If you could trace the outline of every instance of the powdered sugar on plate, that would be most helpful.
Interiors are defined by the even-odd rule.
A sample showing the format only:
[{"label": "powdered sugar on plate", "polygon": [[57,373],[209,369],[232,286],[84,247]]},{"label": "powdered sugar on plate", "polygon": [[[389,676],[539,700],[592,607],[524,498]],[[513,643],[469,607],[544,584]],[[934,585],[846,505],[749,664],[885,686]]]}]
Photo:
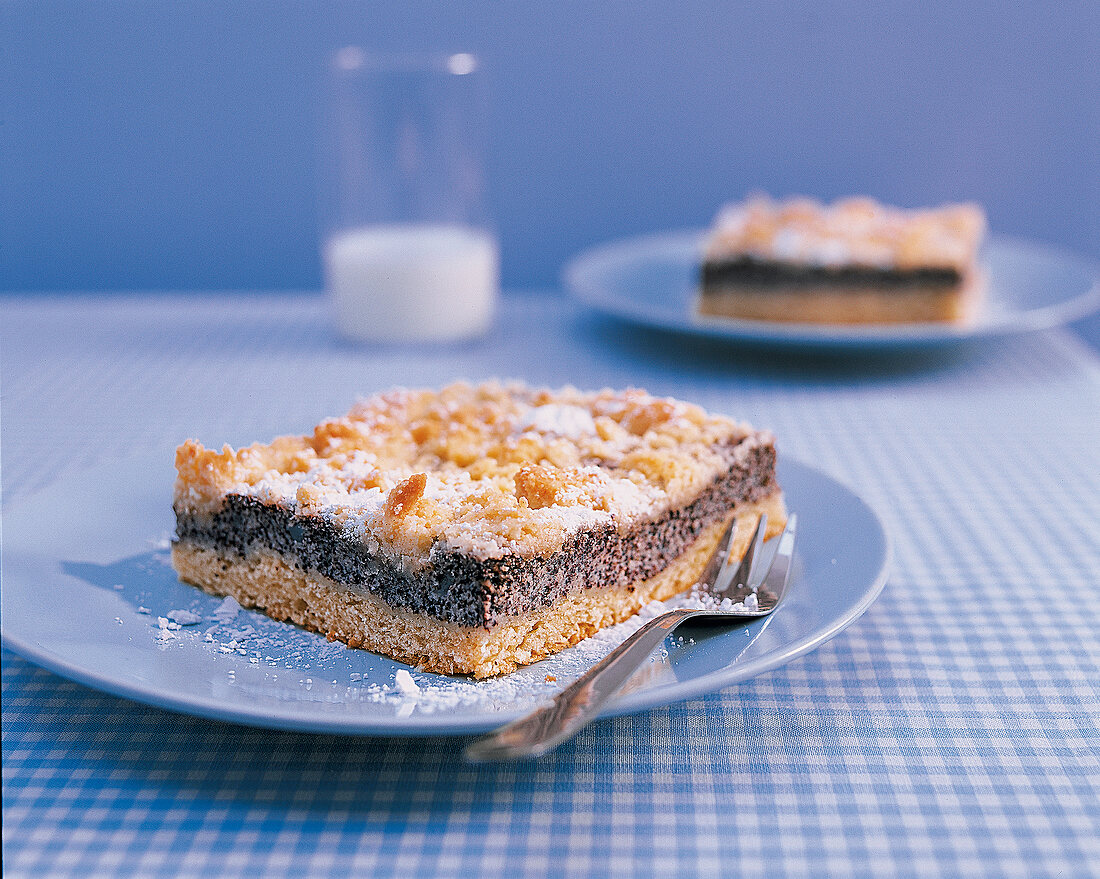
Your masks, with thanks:
[{"label": "powdered sugar on plate", "polygon": [[[498,678],[479,680],[422,672],[382,656],[354,648],[243,607],[232,597],[217,597],[180,585],[179,592],[159,596],[155,591],[135,593],[132,606],[160,651],[205,651],[224,668],[224,683],[235,690],[248,690],[263,698],[326,704],[325,711],[366,703],[377,705],[382,712],[399,718],[450,712],[502,713],[529,710],[550,698],[599,661],[651,618],[674,608],[725,609],[729,601],[716,602],[708,595],[684,595],[665,602],[649,602],[638,614],[617,625],[600,630],[591,637],[547,659]],[[624,687],[624,693],[672,678],[670,663],[677,650],[692,649],[694,640],[675,635],[664,643]],[[157,559],[150,567],[165,566],[172,582],[176,579],[166,560]]]},{"label": "powdered sugar on plate", "polygon": [[179,626],[188,626],[197,624],[203,621],[203,616],[188,610],[176,609],[168,612],[167,616],[169,620],[175,623]]},{"label": "powdered sugar on plate", "polygon": [[241,605],[231,596],[226,596],[214,610],[213,615],[216,620],[221,623],[227,623],[233,620],[241,609]]},{"label": "powdered sugar on plate", "polygon": [[[483,708],[488,711],[533,707],[551,697],[606,656],[649,620],[674,608],[709,609],[726,609],[723,605],[733,605],[728,599],[718,603],[708,595],[685,595],[664,602],[654,601],[644,606],[636,615],[617,625],[602,629],[586,640],[545,660],[501,677],[478,681],[399,669],[395,674],[393,685],[374,686],[365,694],[373,701],[397,706],[399,716],[409,716],[411,704],[418,713],[428,714],[458,708]],[[643,667],[626,687],[625,692],[645,684],[655,671],[661,671],[668,665],[670,651],[687,648],[695,643],[693,639],[680,636],[670,639],[653,654],[648,667]]]}]

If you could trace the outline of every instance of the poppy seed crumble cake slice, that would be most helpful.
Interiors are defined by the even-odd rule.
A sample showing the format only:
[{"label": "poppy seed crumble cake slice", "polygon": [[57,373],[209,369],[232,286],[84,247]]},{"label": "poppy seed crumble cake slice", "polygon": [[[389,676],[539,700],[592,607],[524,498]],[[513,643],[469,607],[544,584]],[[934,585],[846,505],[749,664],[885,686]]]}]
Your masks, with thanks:
[{"label": "poppy seed crumble cake slice", "polygon": [[675,399],[654,397],[640,390],[584,392],[571,388],[548,390],[498,382],[475,386],[459,383],[437,391],[396,389],[361,401],[345,416],[324,421],[309,435],[217,452],[189,439],[176,452],[174,566],[183,580],[328,636],[432,671],[487,677],[542,659],[630,616],[649,601],[666,599],[693,587],[730,516],[738,515],[738,554],[762,511],[769,515],[769,535],[781,530],[786,514],[776,476],[773,436]]},{"label": "poppy seed crumble cake slice", "polygon": [[762,196],[721,209],[705,245],[698,309],[699,315],[754,320],[832,324],[896,324],[918,322],[965,322],[975,317],[986,284],[977,260],[985,229],[984,211],[972,203],[911,210],[889,206],[867,198],[848,198],[828,205],[801,197],[778,202]]}]

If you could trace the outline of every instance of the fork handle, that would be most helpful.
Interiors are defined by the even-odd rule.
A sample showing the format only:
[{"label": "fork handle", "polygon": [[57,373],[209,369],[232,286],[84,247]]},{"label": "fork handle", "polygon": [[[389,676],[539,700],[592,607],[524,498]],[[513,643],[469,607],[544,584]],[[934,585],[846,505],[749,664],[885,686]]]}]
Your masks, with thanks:
[{"label": "fork handle", "polygon": [[555,696],[550,703],[470,744],[465,751],[466,758],[474,761],[511,759],[539,756],[571,736],[594,719],[608,700],[648,658],[654,649],[682,622],[698,612],[690,609],[677,609],[665,613],[647,622],[592,668]]}]

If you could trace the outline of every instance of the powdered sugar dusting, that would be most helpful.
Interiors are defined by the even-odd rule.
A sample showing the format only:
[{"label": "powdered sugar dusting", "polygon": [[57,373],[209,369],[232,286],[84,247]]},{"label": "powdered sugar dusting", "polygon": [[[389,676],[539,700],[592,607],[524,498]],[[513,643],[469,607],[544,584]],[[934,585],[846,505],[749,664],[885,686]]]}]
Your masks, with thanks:
[{"label": "powdered sugar dusting", "polygon": [[241,605],[232,596],[226,596],[215,609],[213,615],[219,622],[226,623],[232,620],[241,609]]},{"label": "powdered sugar dusting", "polygon": [[395,682],[397,690],[403,695],[408,696],[419,696],[421,690],[408,671],[404,669],[399,669],[395,674]]},{"label": "powdered sugar dusting", "polygon": [[532,408],[526,417],[519,422],[519,430],[533,430],[538,432],[555,434],[573,439],[597,435],[597,427],[590,411],[577,405],[549,403]]},{"label": "powdered sugar dusting", "polygon": [[167,616],[169,620],[180,626],[188,626],[200,623],[203,619],[200,615],[188,610],[179,609],[175,609],[168,612]]},{"label": "powdered sugar dusting", "polygon": [[728,597],[719,597],[706,592],[694,590],[691,593],[678,600],[677,606],[694,609],[723,612],[748,611],[756,611],[760,609],[757,592],[749,592],[745,597],[738,601],[734,601]]}]

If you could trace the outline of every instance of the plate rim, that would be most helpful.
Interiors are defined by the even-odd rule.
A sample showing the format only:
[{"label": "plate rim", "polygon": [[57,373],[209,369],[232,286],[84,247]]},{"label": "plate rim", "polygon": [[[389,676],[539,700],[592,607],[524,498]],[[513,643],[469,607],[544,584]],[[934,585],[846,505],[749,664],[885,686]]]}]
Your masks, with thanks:
[{"label": "plate rim", "polygon": [[693,314],[679,315],[643,307],[632,307],[628,301],[604,291],[588,277],[592,266],[623,257],[623,253],[675,246],[699,251],[708,229],[686,228],[613,239],[579,251],[565,263],[561,273],[562,284],[571,298],[598,311],[624,321],[666,331],[691,334],[714,339],[824,348],[881,348],[940,345],[1033,332],[1054,328],[1087,316],[1100,309],[1100,261],[1051,244],[1009,234],[990,233],[985,245],[1034,255],[1074,266],[1093,280],[1087,289],[1054,303],[993,316],[990,320],[964,325],[921,323],[867,327],[710,318]]},{"label": "plate rim", "polygon": [[[183,715],[267,729],[326,734],[369,736],[436,736],[481,734],[520,716],[522,712],[506,711],[474,717],[442,713],[416,715],[415,722],[395,715],[378,717],[365,724],[363,716],[309,714],[310,703],[287,703],[286,710],[277,714],[264,713],[260,707],[227,706],[211,698],[173,691],[166,694],[149,685],[132,684],[100,669],[76,662],[35,641],[32,634],[12,632],[4,614],[0,613],[0,640],[5,648],[49,671],[103,693]],[[893,542],[878,512],[861,494],[833,476],[789,456],[779,461],[779,469],[796,468],[844,493],[861,506],[876,530],[882,553],[874,576],[836,618],[773,652],[746,662],[736,662],[698,677],[635,691],[609,703],[598,717],[606,718],[644,711],[698,697],[778,668],[812,651],[846,629],[872,605],[886,585],[893,557]],[[88,470],[147,459],[149,455],[134,455],[101,460]],[[28,501],[79,474],[57,479],[22,500]],[[7,568],[6,560],[0,556],[0,566]]]}]

